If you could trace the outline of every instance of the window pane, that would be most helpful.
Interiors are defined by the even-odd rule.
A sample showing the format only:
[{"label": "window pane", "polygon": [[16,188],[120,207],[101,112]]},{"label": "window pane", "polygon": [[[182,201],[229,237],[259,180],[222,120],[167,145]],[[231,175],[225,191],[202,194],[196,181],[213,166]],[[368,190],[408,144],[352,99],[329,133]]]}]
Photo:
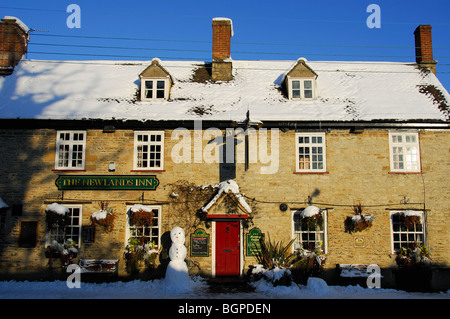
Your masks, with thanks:
[{"label": "window pane", "polygon": [[293,90],[292,93],[293,98],[299,98],[301,97],[300,92],[300,90]]},{"label": "window pane", "polygon": [[156,98],[160,99],[164,99],[165,95],[164,92],[164,90],[157,90],[157,94]]},{"label": "window pane", "polygon": [[312,81],[308,80],[304,81],[304,86],[305,90],[308,89],[312,89]]},{"label": "window pane", "polygon": [[153,89],[153,81],[145,81],[145,85],[146,89]]},{"label": "window pane", "polygon": [[292,89],[300,89],[300,81],[292,81]]},{"label": "window pane", "polygon": [[305,90],[304,93],[304,97],[309,99],[313,97],[312,90]]},{"label": "window pane", "polygon": [[164,89],[165,87],[165,81],[157,81],[157,89]]}]

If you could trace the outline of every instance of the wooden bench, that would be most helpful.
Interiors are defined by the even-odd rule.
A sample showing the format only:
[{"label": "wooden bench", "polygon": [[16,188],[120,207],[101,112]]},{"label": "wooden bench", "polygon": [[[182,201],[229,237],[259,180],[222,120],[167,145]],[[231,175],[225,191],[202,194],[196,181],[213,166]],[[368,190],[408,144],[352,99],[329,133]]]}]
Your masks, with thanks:
[{"label": "wooden bench", "polygon": [[105,274],[118,275],[118,265],[119,259],[80,259],[78,264],[81,270],[81,274]]},{"label": "wooden bench", "polygon": [[337,264],[337,268],[341,271],[340,272],[341,283],[348,283],[346,284],[357,283],[362,284],[366,283],[369,276],[373,276],[383,278],[381,273],[376,274],[372,271],[368,271],[368,267],[372,265],[378,266],[375,264]]},{"label": "wooden bench", "polygon": [[367,272],[368,264],[338,264],[338,268],[340,269],[340,277],[347,278],[366,278],[371,274]]}]

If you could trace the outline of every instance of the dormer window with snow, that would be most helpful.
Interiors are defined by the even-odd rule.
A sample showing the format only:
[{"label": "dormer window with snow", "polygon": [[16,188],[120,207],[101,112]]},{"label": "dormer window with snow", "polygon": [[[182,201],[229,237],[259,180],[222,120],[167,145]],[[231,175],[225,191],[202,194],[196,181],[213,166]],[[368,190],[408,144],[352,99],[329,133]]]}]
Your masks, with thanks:
[{"label": "dormer window with snow", "polygon": [[141,101],[149,101],[168,100],[170,95],[170,90],[172,83],[172,79],[170,75],[161,65],[159,59],[153,59],[151,65],[144,70],[140,75],[140,97]]},{"label": "dormer window with snow", "polygon": [[290,100],[311,100],[317,97],[316,90],[316,81],[317,75],[306,63],[306,59],[299,59],[295,65],[285,74],[282,85],[283,85],[286,95]]}]

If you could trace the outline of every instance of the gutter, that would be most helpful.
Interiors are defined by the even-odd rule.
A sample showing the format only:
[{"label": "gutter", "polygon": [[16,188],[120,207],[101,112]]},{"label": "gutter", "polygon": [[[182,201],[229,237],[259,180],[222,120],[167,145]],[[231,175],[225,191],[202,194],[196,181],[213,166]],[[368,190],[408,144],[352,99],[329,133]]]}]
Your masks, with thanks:
[{"label": "gutter", "polygon": [[[76,120],[55,120],[55,119],[0,119],[0,129],[103,129],[105,132],[109,132],[106,130],[129,129],[129,130],[136,130],[137,129],[176,129],[176,128],[194,129],[194,126],[201,120],[202,127],[203,129],[215,127],[219,129],[242,127],[241,122],[231,120],[201,120],[120,120],[120,119],[76,119]],[[264,121],[260,127],[268,129],[277,128],[283,131],[308,129],[311,130],[346,129],[352,131],[365,129],[450,129],[450,121],[439,121],[439,120],[409,120],[409,121],[396,121],[396,120],[374,120],[374,121],[295,121],[295,120],[270,120],[270,121]]]}]

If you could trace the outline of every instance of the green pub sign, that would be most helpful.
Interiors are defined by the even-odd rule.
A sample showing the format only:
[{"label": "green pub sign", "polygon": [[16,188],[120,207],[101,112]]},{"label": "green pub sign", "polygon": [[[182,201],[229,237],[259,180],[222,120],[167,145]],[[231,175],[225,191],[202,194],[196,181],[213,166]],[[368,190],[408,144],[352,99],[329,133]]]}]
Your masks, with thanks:
[{"label": "green pub sign", "polygon": [[147,175],[145,176],[141,175],[137,176],[117,175],[60,175],[55,182],[58,190],[156,190],[159,184],[159,181],[155,175]]},{"label": "green pub sign", "polygon": [[260,229],[256,228],[251,229],[247,235],[247,250],[246,252],[247,256],[253,256],[257,255],[257,253],[261,251],[260,239],[264,237],[264,234],[261,233]]},{"label": "green pub sign", "polygon": [[190,242],[191,248],[190,252],[191,256],[200,257],[208,257],[209,255],[209,236],[204,229],[199,228],[195,230],[193,234],[191,234],[191,240]]}]

